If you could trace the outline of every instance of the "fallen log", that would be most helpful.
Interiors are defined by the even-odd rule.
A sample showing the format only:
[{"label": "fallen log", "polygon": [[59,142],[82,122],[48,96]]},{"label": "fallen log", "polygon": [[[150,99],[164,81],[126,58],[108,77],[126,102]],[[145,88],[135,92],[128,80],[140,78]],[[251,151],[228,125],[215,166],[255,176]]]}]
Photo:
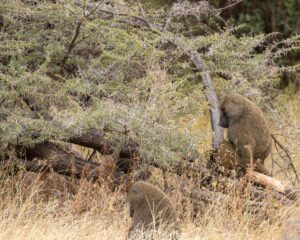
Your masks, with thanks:
[{"label": "fallen log", "polygon": [[287,196],[288,198],[293,200],[299,197],[300,193],[300,189],[293,186],[289,184],[284,184],[280,181],[279,180],[269,176],[250,170],[247,174],[247,178],[251,181],[262,185],[263,187],[272,189]]},{"label": "fallen log", "polygon": [[[98,180],[101,176],[99,171],[101,164],[95,162],[87,161],[81,158],[72,152],[68,152],[58,145],[51,142],[47,142],[43,143],[40,143],[31,148],[27,148],[21,147],[18,152],[19,156],[19,162],[23,163],[27,171],[39,172],[43,171],[47,172],[52,171],[68,176],[73,176],[77,178],[86,177],[94,181]],[[36,160],[39,159],[40,161]]]},{"label": "fallen log", "polygon": [[[80,135],[74,136],[70,138],[66,139],[64,139],[64,141],[82,146],[98,150],[100,152],[104,151],[106,145],[103,140],[105,135],[105,132],[100,130],[95,129],[91,129],[84,132]],[[112,153],[108,150],[110,152],[106,152],[111,154]]]},{"label": "fallen log", "polygon": [[94,129],[94,128],[86,131],[81,134],[67,139],[63,139],[63,141],[94,149],[105,155],[112,154],[114,157],[118,170],[128,174],[132,166],[132,160],[138,153],[138,146],[135,142],[130,142],[125,146],[123,146],[120,150],[116,150],[120,144],[117,139],[111,142],[106,142],[105,137],[106,131],[102,130]]}]

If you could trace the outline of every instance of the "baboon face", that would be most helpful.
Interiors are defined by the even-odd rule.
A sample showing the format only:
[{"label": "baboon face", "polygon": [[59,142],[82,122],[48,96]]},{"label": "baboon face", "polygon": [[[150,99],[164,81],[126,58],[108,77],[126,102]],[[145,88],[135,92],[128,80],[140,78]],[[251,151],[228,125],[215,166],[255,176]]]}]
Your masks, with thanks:
[{"label": "baboon face", "polygon": [[236,122],[241,115],[242,114],[243,106],[240,102],[241,101],[237,94],[230,94],[225,97],[220,105],[220,115],[219,126],[226,128],[228,128],[230,124]]}]

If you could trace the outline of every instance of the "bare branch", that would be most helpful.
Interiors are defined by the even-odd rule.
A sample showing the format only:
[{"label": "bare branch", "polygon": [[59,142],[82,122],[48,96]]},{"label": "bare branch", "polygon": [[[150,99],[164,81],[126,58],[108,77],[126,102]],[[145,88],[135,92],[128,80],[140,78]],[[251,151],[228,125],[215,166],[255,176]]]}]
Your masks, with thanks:
[{"label": "bare branch", "polygon": [[[277,151],[278,151],[278,148],[277,147],[281,148],[284,152],[289,162],[289,164],[292,168],[296,178],[296,180],[299,184],[300,181],[299,176],[297,172],[296,168],[292,160],[292,158],[289,151],[285,146],[280,143],[278,139],[273,135],[275,134],[271,134],[272,139],[274,140]],[[280,157],[284,158],[283,156]]]}]

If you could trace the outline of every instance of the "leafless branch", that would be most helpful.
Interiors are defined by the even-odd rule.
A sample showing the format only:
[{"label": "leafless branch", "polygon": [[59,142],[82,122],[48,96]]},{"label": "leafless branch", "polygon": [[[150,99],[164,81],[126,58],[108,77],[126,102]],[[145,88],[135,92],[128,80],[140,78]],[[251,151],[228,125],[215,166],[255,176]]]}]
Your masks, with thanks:
[{"label": "leafless branch", "polygon": [[279,152],[278,147],[283,150],[283,153],[284,151],[286,157],[284,157],[283,155],[279,155],[282,157],[280,158],[287,159],[289,162],[289,164],[292,168],[296,178],[296,180],[299,184],[300,181],[299,176],[296,169],[289,151],[285,146],[281,144],[277,138],[272,134],[271,136],[275,143],[275,147],[276,147],[278,153],[280,154],[280,151]]},{"label": "leafless branch", "polygon": [[222,8],[221,8],[216,9],[221,11],[232,7],[242,2],[242,0],[239,0],[237,1]]},{"label": "leafless branch", "polygon": [[72,51],[76,45],[76,40],[77,40],[80,33],[80,29],[85,20],[87,20],[92,14],[96,12],[97,9],[105,3],[105,0],[103,0],[98,4],[97,4],[86,16],[84,12],[83,15],[84,17],[79,20],[76,26],[74,35],[68,47],[68,48],[67,52],[62,60],[61,65],[61,72],[62,72],[67,61]]}]

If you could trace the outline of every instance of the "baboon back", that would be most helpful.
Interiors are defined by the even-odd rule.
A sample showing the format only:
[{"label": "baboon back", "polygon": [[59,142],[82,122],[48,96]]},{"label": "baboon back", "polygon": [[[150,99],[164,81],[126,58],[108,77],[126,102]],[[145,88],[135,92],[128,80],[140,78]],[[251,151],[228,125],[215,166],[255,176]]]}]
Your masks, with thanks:
[{"label": "baboon back", "polygon": [[128,200],[130,208],[130,215],[132,218],[132,225],[129,231],[132,231],[137,228],[142,228],[147,229],[160,226],[162,223],[167,225],[176,220],[176,216],[175,211],[171,202],[167,195],[160,190],[156,187],[150,184],[143,181],[138,181],[131,186],[128,191]]}]

